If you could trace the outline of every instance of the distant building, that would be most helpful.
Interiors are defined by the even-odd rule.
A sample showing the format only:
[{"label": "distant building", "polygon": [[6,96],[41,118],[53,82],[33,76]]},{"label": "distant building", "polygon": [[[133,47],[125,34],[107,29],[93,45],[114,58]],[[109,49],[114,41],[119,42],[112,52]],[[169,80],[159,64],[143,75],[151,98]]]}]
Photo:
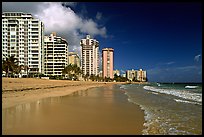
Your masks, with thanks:
[{"label": "distant building", "polygon": [[145,82],[147,80],[146,71],[141,70],[143,69],[137,70],[131,69],[133,70],[127,70],[126,73],[126,78],[130,80],[131,81],[136,81]]},{"label": "distant building", "polygon": [[79,68],[80,66],[80,59],[79,55],[75,52],[69,52],[68,55],[68,60],[69,64],[76,64]]},{"label": "distant building", "polygon": [[137,78],[137,71],[133,69],[131,70],[127,70],[126,73],[126,77],[128,80],[133,81],[134,78]]},{"label": "distant building", "polygon": [[68,44],[66,40],[60,37],[58,37],[57,38],[56,33],[51,33],[50,36],[44,36],[44,57],[45,55],[44,61],[45,71],[45,75],[49,75],[58,76],[62,75],[62,71],[68,64]]},{"label": "distant building", "polygon": [[44,65],[43,60],[44,58],[42,52],[43,54],[44,46],[44,26],[42,22],[38,19],[33,17],[31,14],[20,12],[3,12],[2,15],[2,59],[5,61],[6,57],[13,56],[18,59],[18,65],[22,65],[24,69],[22,72],[23,75],[31,74],[44,73]]},{"label": "distant building", "polygon": [[125,73],[120,75],[123,77],[126,77],[126,74]]},{"label": "distant building", "polygon": [[85,39],[81,39],[80,44],[82,48],[81,49],[81,63],[82,71],[84,75],[89,74],[89,75],[93,74],[94,75],[98,75],[99,71],[99,43],[96,39],[92,39],[91,40],[90,35],[87,35]]},{"label": "distant building", "polygon": [[99,77],[103,77],[103,72],[101,71],[99,71]]},{"label": "distant building", "polygon": [[137,79],[138,81],[145,82],[147,80],[146,71],[143,71],[141,68],[137,73]]},{"label": "distant building", "polygon": [[113,71],[114,75],[117,74],[115,75],[120,76],[120,71],[119,70],[115,70]]},{"label": "distant building", "polygon": [[103,78],[107,77],[108,78],[114,78],[113,69],[113,53],[114,49],[112,48],[106,48],[102,49],[102,66],[103,74]]}]

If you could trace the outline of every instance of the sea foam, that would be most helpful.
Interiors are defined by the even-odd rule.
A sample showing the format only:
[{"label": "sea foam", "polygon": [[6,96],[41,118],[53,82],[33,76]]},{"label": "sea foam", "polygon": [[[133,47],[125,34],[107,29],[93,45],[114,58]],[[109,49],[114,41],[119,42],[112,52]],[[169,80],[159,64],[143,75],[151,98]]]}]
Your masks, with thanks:
[{"label": "sea foam", "polygon": [[185,90],[168,89],[163,89],[150,86],[144,86],[143,88],[146,90],[157,92],[166,94],[171,95],[173,95],[181,98],[190,100],[200,102],[202,102],[202,94],[198,93],[190,93],[189,91]]}]

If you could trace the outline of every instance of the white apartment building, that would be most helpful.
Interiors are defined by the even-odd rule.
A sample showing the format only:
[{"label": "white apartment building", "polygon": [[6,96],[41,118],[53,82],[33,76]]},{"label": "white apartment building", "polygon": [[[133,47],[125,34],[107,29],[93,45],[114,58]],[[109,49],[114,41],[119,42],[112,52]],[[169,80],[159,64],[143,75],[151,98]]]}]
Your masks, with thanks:
[{"label": "white apartment building", "polygon": [[128,70],[126,71],[126,75],[127,79],[131,80],[131,81],[135,78],[137,78],[137,71],[133,69],[132,70]]},{"label": "white apartment building", "polygon": [[44,47],[43,48],[44,40],[43,42],[44,32],[44,26],[42,22],[38,19],[35,18],[30,14],[25,13],[21,12],[3,12],[2,15],[2,60],[3,60],[7,57],[14,56],[19,60],[18,65],[23,65],[25,69],[21,71],[23,75],[27,75],[27,73],[32,74],[40,73],[44,73],[43,53]]},{"label": "white apartment building", "polygon": [[132,82],[135,77],[135,80],[142,82],[145,82],[147,77],[146,75],[146,71],[141,70],[143,69],[136,70],[132,69],[133,70],[128,70],[126,71],[126,75],[127,79],[131,80]]},{"label": "white apartment building", "polygon": [[94,75],[98,75],[99,71],[99,42],[95,39],[91,39],[89,34],[88,36],[87,34],[86,38],[81,40],[80,42],[81,48],[82,46],[81,51],[81,59],[82,57],[81,63],[82,71],[84,75],[89,74],[89,75],[93,74]]},{"label": "white apartment building", "polygon": [[141,68],[137,73],[137,80],[140,81],[145,82],[146,80],[146,71],[143,71]]},{"label": "white apartment building", "polygon": [[56,32],[55,34],[54,32],[49,35],[51,36],[44,36],[44,67],[45,73],[43,74],[50,76],[48,75],[56,76],[60,76],[62,75],[62,71],[68,64],[68,43],[65,39],[56,36]]}]

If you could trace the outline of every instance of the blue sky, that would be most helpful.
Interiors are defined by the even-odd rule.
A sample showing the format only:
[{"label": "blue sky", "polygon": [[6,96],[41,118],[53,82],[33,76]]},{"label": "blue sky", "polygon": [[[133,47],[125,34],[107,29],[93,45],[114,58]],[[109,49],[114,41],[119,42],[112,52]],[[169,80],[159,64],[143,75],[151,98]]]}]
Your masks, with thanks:
[{"label": "blue sky", "polygon": [[[202,13],[201,3],[143,3],[123,3],[116,2],[118,3],[81,2],[77,3],[64,3],[63,9],[64,8],[70,9],[63,14],[67,24],[60,32],[60,26],[57,30],[49,24],[50,20],[45,23],[45,28],[47,25],[47,33],[52,31],[57,31],[57,34],[67,37],[73,50],[77,50],[79,46],[76,44],[81,37],[85,37],[86,34],[90,34],[100,42],[100,51],[105,47],[110,47],[114,48],[114,69],[118,69],[122,72],[131,69],[135,69],[137,70],[141,68],[147,71],[147,75],[150,82],[202,82],[202,17],[201,13]],[[2,3],[2,11],[6,11],[15,10],[32,13],[46,22],[45,17],[45,11],[43,15],[35,8],[23,9],[27,3],[21,8],[22,4],[15,4],[15,9],[13,4]],[[76,26],[72,25],[72,21],[75,21]],[[52,6],[46,6],[54,9],[53,3]],[[43,5],[38,3],[35,5]]]},{"label": "blue sky", "polygon": [[[202,82],[202,42],[201,4],[193,3],[96,3],[81,3],[85,5],[88,13],[94,13],[99,12],[102,14],[101,23],[106,26],[108,38],[95,37],[100,41],[100,48],[107,47],[113,47],[115,51],[114,54],[114,68],[123,70],[132,69],[141,69],[147,70],[149,81],[170,82]],[[88,16],[95,16],[95,14],[91,14]],[[195,56],[197,56],[197,60],[194,60]]]}]

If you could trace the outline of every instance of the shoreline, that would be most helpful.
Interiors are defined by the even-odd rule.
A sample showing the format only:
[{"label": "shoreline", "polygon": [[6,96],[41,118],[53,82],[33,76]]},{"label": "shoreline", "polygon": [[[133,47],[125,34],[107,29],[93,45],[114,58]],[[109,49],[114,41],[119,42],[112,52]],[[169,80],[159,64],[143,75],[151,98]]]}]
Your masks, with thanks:
[{"label": "shoreline", "polygon": [[40,99],[50,97],[65,96],[77,91],[85,90],[96,87],[104,86],[108,86],[116,84],[125,84],[125,82],[100,82],[82,81],[78,81],[58,80],[49,80],[33,78],[2,78],[2,109],[8,108],[17,105],[31,102],[36,101]]},{"label": "shoreline", "polygon": [[[75,92],[80,92],[85,91],[92,88],[100,87],[104,87],[111,88],[113,85],[118,84],[129,84],[125,82],[100,82],[80,81],[76,81],[54,80],[48,80],[32,78],[2,78],[2,110],[11,109],[15,106],[20,105],[24,105],[28,103],[34,103],[39,100],[43,99],[47,99],[50,97],[60,97],[64,96],[69,95]],[[134,134],[141,135],[144,128],[143,125],[144,123],[144,111],[139,107],[141,106],[137,105],[136,110],[134,105],[133,104],[131,110],[130,107],[129,109],[125,107],[127,109],[124,113],[129,113],[131,116],[132,111],[131,111],[134,107],[134,116],[132,116],[133,119],[129,122],[135,121],[138,125],[134,132],[133,129],[135,127],[129,126],[131,127],[128,127],[132,129],[131,133],[128,132],[128,128],[126,129],[128,134]],[[121,107],[124,108],[118,104],[117,111],[114,112],[114,111],[109,114],[114,113],[121,111],[120,113],[123,113],[123,111],[120,110]],[[108,109],[113,109],[115,110],[117,108],[110,108]],[[137,117],[134,118],[135,115],[138,115],[138,119]],[[113,116],[111,117],[117,121],[117,120]],[[125,119],[121,121],[125,122],[127,120]],[[106,111],[102,112],[105,113],[109,115]],[[103,109],[107,109],[104,105]],[[96,99],[96,104],[99,103]],[[83,111],[82,111],[81,113],[87,113]],[[74,114],[69,114],[74,116],[76,115]],[[69,108],[72,110],[75,108]],[[129,104],[129,108],[131,105],[132,104]],[[78,102],[73,103],[73,105]],[[77,133],[75,134],[79,133],[81,132],[75,132]],[[88,104],[92,105],[89,102]],[[90,109],[91,113],[92,109]],[[93,113],[97,113],[95,112],[93,111]],[[142,126],[143,128],[141,131]],[[82,105],[81,108],[83,108]],[[109,92],[111,91],[106,91]]]}]

